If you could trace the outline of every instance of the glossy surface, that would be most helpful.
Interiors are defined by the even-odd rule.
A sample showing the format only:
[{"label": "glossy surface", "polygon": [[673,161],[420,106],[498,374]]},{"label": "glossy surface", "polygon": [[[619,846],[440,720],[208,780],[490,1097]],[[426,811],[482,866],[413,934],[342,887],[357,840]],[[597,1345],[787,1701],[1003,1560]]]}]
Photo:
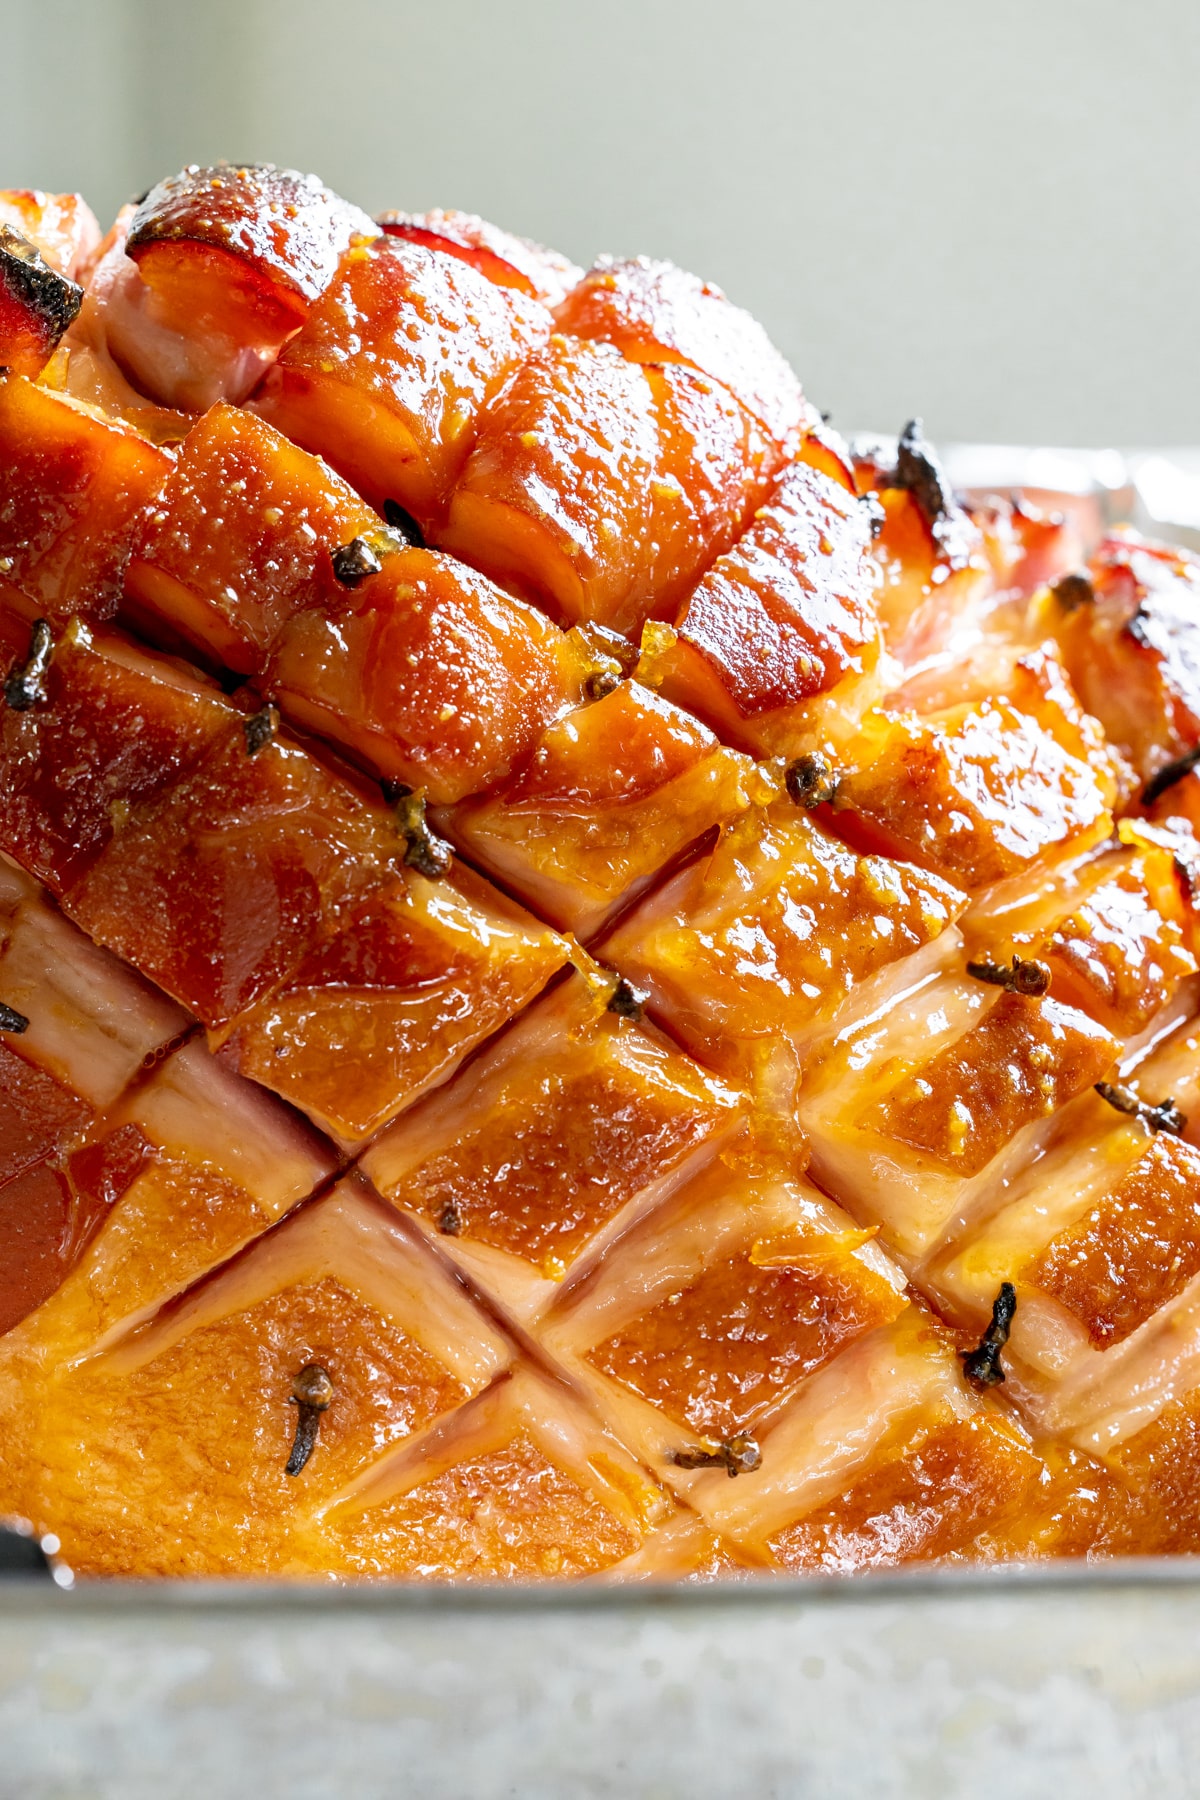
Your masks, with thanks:
[{"label": "glossy surface", "polygon": [[625,356],[642,363],[682,362],[722,384],[756,416],[782,449],[808,417],[798,382],[755,320],[729,302],[720,289],[668,263],[642,257],[625,261],[602,259],[561,303],[556,315],[561,331],[577,337],[614,343]]},{"label": "glossy surface", "polygon": [[334,195],[315,178],[269,165],[190,167],[152,188],[129,218],[124,259],[105,300],[104,332],[109,350],[139,390],[160,404],[200,412],[218,400],[243,401],[332,280],[340,257],[353,241],[368,241],[378,234],[370,218]]},{"label": "glossy surface", "polygon": [[477,442],[454,492],[442,544],[570,622],[589,620],[634,635],[648,617],[669,617],[708,562],[728,547],[764,495],[779,457],[754,420],[729,394],[677,365],[649,367],[625,360],[611,347],[557,336],[546,350],[529,359],[480,420]]},{"label": "glossy surface", "polygon": [[1070,531],[1011,503],[963,506],[915,426],[857,461],[813,416],[758,328],[711,287],[662,263],[606,264],[574,287],[563,263],[462,214],[389,219],[385,237],[301,177],[191,169],[121,216],[101,249],[67,201],[17,197],[43,231],[47,272],[87,282],[83,306],[39,378],[0,384],[0,851],[0,949],[0,1509],[31,1513],[83,1570],[639,1581],[1196,1548],[1200,1372],[1198,779],[1155,777],[1193,745],[1192,566],[1123,536],[1069,582]]},{"label": "glossy surface", "polygon": [[540,304],[513,290],[497,287],[465,263],[399,240],[387,239],[348,252],[333,282],[267,378],[256,403],[263,415],[301,445],[322,455],[382,511],[385,499],[397,500],[425,524],[436,519],[467,456],[479,411],[505,378],[550,331],[550,319]]},{"label": "glossy surface", "polygon": [[377,222],[386,234],[465,260],[497,285],[514,288],[551,306],[560,301],[582,276],[582,272],[561,254],[504,231],[475,215],[457,210],[436,208],[424,213],[384,212]]},{"label": "glossy surface", "polygon": [[0,506],[0,579],[26,600],[31,617],[41,613],[64,622],[74,614],[106,619],[116,610],[131,536],[138,516],[156,498],[171,468],[167,456],[132,431],[14,375],[0,380],[0,455],[6,475]]},{"label": "glossy surface", "polygon": [[320,606],[298,609],[278,634],[262,684],[299,723],[334,740],[377,775],[428,791],[433,800],[444,803],[492,786],[528,759],[540,731],[578,694],[582,670],[562,633],[536,611],[509,596],[477,572],[445,555],[421,549],[403,549],[387,556],[383,568],[349,592],[342,590]]}]

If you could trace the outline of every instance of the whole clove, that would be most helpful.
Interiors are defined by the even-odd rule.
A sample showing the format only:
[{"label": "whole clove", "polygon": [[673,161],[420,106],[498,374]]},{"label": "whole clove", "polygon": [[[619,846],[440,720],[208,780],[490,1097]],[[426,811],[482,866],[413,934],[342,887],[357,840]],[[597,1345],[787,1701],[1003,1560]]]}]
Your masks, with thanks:
[{"label": "whole clove", "polygon": [[445,876],[454,860],[452,847],[432,830],[426,819],[426,800],[424,795],[407,789],[400,784],[389,783],[384,785],[385,797],[395,806],[397,827],[406,844],[404,863],[429,879],[436,880]]},{"label": "whole clove", "polygon": [[621,1018],[637,1021],[643,1017],[644,1009],[648,996],[624,977],[619,977],[606,1004],[606,1009]]},{"label": "whole clove", "polygon": [[0,1001],[0,1032],[20,1035],[29,1029],[30,1019],[18,1010]]},{"label": "whole clove", "polygon": [[243,727],[248,755],[253,757],[273,742],[277,736],[281,721],[279,710],[273,703],[267,703],[261,710],[243,721]]},{"label": "whole clove", "polygon": [[349,588],[357,587],[371,575],[378,573],[383,568],[381,558],[367,541],[361,536],[357,536],[347,544],[339,547],[332,553],[332,563],[334,575],[340,584]]},{"label": "whole clove", "polygon": [[334,1396],[333,1384],[326,1368],[312,1362],[300,1370],[293,1382],[292,1401],[299,1409],[295,1436],[285,1469],[286,1474],[293,1477],[299,1475],[309,1461],[316,1444],[322,1415],[331,1406]]},{"label": "whole clove", "polygon": [[1050,592],[1064,611],[1072,612],[1095,603],[1095,592],[1090,577],[1083,571],[1065,573],[1051,584]]},{"label": "whole clove", "polygon": [[742,1434],[720,1440],[715,1446],[694,1446],[675,1451],[671,1459],[676,1466],[686,1469],[724,1468],[730,1478],[756,1470],[762,1465],[762,1453],[756,1440],[748,1435]]},{"label": "whole clove", "polygon": [[13,670],[5,683],[4,692],[5,702],[10,709],[18,712],[28,710],[36,704],[45,702],[47,698],[45,680],[54,648],[54,640],[50,625],[45,619],[39,619],[33,626],[30,649],[26,662]]},{"label": "whole clove", "polygon": [[953,495],[936,452],[924,437],[922,419],[914,418],[908,422],[898,440],[894,485],[911,492],[928,524],[932,527],[955,511]]},{"label": "whole clove", "polygon": [[1034,998],[1041,997],[1048,992],[1051,982],[1051,970],[1045,963],[1032,959],[1024,959],[1014,954],[1010,965],[995,964],[985,960],[967,960],[966,973],[975,980],[1003,987],[1008,992]]},{"label": "whole clove", "polygon": [[1102,1082],[1094,1085],[1096,1093],[1118,1112],[1138,1118],[1152,1133],[1165,1132],[1171,1135],[1181,1135],[1187,1124],[1187,1117],[1170,1096],[1156,1103],[1144,1102],[1134,1090],[1124,1085]]},{"label": "whole clove", "polygon": [[818,752],[803,755],[789,763],[785,772],[785,784],[788,795],[796,804],[810,810],[835,799],[840,783],[840,774],[823,754]]},{"label": "whole clove", "polygon": [[1016,1292],[1012,1283],[1006,1280],[1001,1285],[992,1309],[991,1322],[977,1347],[961,1354],[966,1379],[973,1388],[982,1391],[1004,1382],[1006,1378],[1000,1359],[1000,1353],[1008,1341],[1017,1306]]},{"label": "whole clove", "polygon": [[440,1234],[450,1236],[459,1236],[463,1228],[463,1219],[455,1199],[451,1197],[445,1203],[436,1219],[436,1228]]},{"label": "whole clove", "polygon": [[584,682],[584,691],[587,698],[593,701],[601,699],[615,690],[620,684],[622,677],[618,670],[610,667],[592,672]]}]

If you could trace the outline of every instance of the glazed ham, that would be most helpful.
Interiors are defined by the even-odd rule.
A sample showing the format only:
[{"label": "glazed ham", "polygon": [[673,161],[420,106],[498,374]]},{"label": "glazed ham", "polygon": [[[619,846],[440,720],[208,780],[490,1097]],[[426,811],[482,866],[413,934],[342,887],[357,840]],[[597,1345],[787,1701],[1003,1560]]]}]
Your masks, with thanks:
[{"label": "glazed ham", "polygon": [[188,168],[122,214],[105,241],[78,197],[0,193],[0,1509],[33,1520],[86,1573],[691,1580],[1200,1547],[1200,564],[1124,532],[1084,553],[1067,526],[1017,501],[965,509],[917,425],[854,454],[820,423],[760,327],[713,286],[659,261],[572,263],[463,212],[365,214],[293,170]]}]

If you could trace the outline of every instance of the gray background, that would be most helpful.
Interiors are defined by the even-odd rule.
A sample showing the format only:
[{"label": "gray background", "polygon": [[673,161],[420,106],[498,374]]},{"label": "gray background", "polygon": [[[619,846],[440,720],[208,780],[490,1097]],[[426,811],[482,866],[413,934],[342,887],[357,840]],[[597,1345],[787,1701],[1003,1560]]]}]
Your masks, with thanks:
[{"label": "gray background", "polygon": [[256,157],[309,167],[368,208],[459,204],[588,260],[600,249],[662,253],[718,281],[763,319],[818,401],[842,426],[892,428],[918,410],[936,436],[1101,445],[1200,441],[1200,365],[1196,353],[1200,244],[1195,202],[1200,141],[1200,9],[1195,0],[896,0],[604,0],[203,0],[0,0],[0,183],[83,188],[101,213],[187,160]]}]

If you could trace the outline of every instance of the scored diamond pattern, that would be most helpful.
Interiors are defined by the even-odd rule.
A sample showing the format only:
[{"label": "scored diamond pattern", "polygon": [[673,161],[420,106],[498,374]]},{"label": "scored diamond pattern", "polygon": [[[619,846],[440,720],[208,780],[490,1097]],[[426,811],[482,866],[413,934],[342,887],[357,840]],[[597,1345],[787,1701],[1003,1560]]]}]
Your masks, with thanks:
[{"label": "scored diamond pattern", "polygon": [[[817,419],[757,325],[708,284],[644,258],[580,271],[465,214],[385,215],[381,231],[320,187],[274,170],[178,176],[114,233],[61,344],[29,326],[0,386],[0,1242],[0,1505],[56,1531],[71,1562],[90,1572],[390,1575],[417,1579],[714,1576],[1200,1545],[1200,844],[1200,775],[1170,766],[1200,740],[1193,563],[1125,535],[1102,545],[1083,579],[1070,529],[1019,504],[964,511],[917,433],[858,461]],[[1018,1307],[991,1387],[963,1370],[1007,1281]],[[267,241],[228,222],[287,217]]]}]

